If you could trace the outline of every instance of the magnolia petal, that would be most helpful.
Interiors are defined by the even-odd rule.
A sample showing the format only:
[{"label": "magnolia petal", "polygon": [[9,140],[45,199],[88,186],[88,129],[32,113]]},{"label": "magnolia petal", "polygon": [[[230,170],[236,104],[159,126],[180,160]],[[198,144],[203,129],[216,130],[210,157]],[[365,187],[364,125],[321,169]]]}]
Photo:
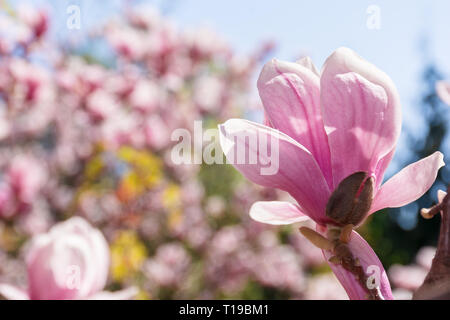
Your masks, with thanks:
[{"label": "magnolia petal", "polygon": [[258,88],[261,99],[263,103],[266,115],[269,119],[272,127],[279,130],[293,138],[311,152],[315,158],[328,182],[331,184],[331,173],[330,154],[327,136],[324,127],[320,107],[320,80],[318,75],[313,71],[312,62],[306,59],[299,61],[303,64],[286,62],[273,59],[265,65],[258,79]]},{"label": "magnolia petal", "polygon": [[232,119],[219,126],[221,147],[227,158],[228,163],[232,163],[245,177],[253,182],[263,186],[281,189],[290,193],[303,209],[305,213],[317,222],[322,223],[331,222],[325,216],[325,206],[330,193],[327,183],[316,161],[309,151],[293,139],[277,130],[245,120],[237,119]]},{"label": "magnolia petal", "polygon": [[261,201],[253,204],[250,210],[250,217],[258,222],[275,225],[285,225],[304,221],[309,219],[301,210],[299,206],[288,202],[274,201]]},{"label": "magnolia petal", "polygon": [[9,300],[29,300],[29,297],[26,291],[12,285],[6,284],[0,284],[0,295]]},{"label": "magnolia petal", "polygon": [[106,286],[110,264],[110,255],[108,243],[102,233],[98,230],[94,229],[95,230],[91,230],[90,241],[92,247],[92,251],[96,256],[91,260],[95,262],[97,267],[94,273],[94,277],[93,282],[89,287],[90,289],[88,295],[97,292],[101,290]]},{"label": "magnolia petal", "polygon": [[436,85],[436,91],[439,97],[442,101],[448,105],[450,105],[450,83],[446,81],[438,81]]},{"label": "magnolia petal", "polygon": [[395,152],[395,147],[393,150],[381,159],[379,161],[376,168],[375,172],[376,182],[375,180],[376,185],[376,189],[377,191],[380,187],[383,181],[385,172],[393,157]]},{"label": "magnolia petal", "polygon": [[267,115],[267,114],[264,110],[264,114],[263,125],[268,127],[273,128],[273,127],[268,116]]},{"label": "magnolia petal", "polygon": [[299,64],[313,72],[313,73],[319,77],[320,77],[320,73],[312,61],[312,59],[308,56],[303,57],[295,62],[298,64]]},{"label": "magnolia petal", "polygon": [[[88,242],[89,246],[88,250],[83,250],[83,242],[79,241],[80,238],[76,237],[65,237],[66,240],[72,242],[80,251],[85,252],[85,257],[89,260],[88,263],[97,266],[94,268],[85,268],[82,285],[79,289],[78,296],[88,296],[102,290],[106,284],[110,264],[109,257],[110,257],[108,244],[104,236],[99,230],[92,228],[88,222],[80,217],[75,216],[63,224],[57,225],[53,228],[52,233],[60,233],[69,235],[74,234],[79,234],[83,240]],[[67,251],[67,246],[62,249]]]},{"label": "magnolia petal", "polygon": [[[393,298],[389,281],[385,269],[375,253],[368,243],[356,232],[352,231],[348,245],[355,258],[358,259],[367,276],[372,277],[377,285],[383,298],[386,300],[392,300]],[[333,255],[330,251],[323,251],[324,256],[335,275],[346,291],[351,300],[367,300],[367,292],[365,288],[362,288],[358,280],[356,280],[355,275],[349,272],[340,265],[337,265],[328,261]]]},{"label": "magnolia petal", "polygon": [[[397,91],[391,79],[384,73],[371,64],[361,58],[348,48],[340,48],[331,55],[327,60],[322,71],[320,87],[321,93],[321,104],[323,115],[323,119],[328,135],[333,171],[333,178],[335,186],[344,178],[357,171],[365,171],[373,175],[377,169],[378,162],[394,149],[400,133],[401,125],[401,114],[400,103]],[[388,165],[383,165],[381,169],[383,169]],[[384,171],[378,173],[383,175]]]},{"label": "magnolia petal", "polygon": [[382,185],[380,189],[375,196],[370,212],[372,213],[387,207],[401,207],[418,199],[431,187],[435,180],[439,169],[444,166],[443,155],[439,152],[435,152],[435,153],[408,166],[403,169]]}]

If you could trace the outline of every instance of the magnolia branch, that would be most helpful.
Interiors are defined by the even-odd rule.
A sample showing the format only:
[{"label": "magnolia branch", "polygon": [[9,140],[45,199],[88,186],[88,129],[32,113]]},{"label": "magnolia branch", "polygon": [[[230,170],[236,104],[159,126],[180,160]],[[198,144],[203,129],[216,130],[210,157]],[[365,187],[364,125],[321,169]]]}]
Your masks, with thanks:
[{"label": "magnolia branch", "polygon": [[445,197],[436,205],[429,209],[421,209],[422,216],[426,218],[431,218],[439,212],[441,215],[441,223],[440,232],[436,254],[432,262],[432,266],[422,285],[414,294],[413,299],[418,300],[445,300],[450,299],[450,186],[449,186]]}]

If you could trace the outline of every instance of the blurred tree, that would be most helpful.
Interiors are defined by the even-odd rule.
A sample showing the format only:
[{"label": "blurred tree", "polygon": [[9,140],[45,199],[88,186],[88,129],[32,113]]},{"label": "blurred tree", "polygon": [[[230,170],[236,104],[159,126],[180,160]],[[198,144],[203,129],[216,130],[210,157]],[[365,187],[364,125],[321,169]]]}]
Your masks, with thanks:
[{"label": "blurred tree", "polygon": [[[375,249],[381,260],[388,267],[395,263],[407,264],[411,262],[420,248],[427,245],[435,246],[439,232],[440,218],[425,220],[420,217],[419,212],[421,208],[429,207],[436,202],[436,189],[444,189],[448,182],[449,170],[447,166],[440,170],[433,188],[429,189],[427,193],[413,204],[402,209],[389,209],[387,214],[380,213],[373,215],[372,220],[363,230],[367,235],[369,242]],[[445,115],[449,112],[448,107],[442,103],[436,93],[436,82],[443,78],[433,58],[430,54],[428,40],[425,36],[420,43],[420,50],[424,67],[421,73],[420,82],[422,90],[420,94],[420,114],[427,130],[421,135],[417,135],[417,127],[405,126],[408,146],[412,156],[403,163],[402,167],[419,159],[428,156],[438,150],[447,155],[450,151],[449,146],[445,139],[449,130],[448,119]]]}]

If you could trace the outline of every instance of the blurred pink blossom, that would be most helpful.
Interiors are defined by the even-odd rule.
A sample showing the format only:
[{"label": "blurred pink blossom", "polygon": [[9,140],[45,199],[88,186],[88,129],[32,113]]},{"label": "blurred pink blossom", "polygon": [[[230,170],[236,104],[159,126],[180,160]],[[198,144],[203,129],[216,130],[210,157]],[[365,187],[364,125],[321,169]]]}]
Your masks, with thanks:
[{"label": "blurred pink blossom", "polygon": [[13,158],[6,174],[7,178],[6,178],[12,188],[17,195],[18,200],[21,202],[31,204],[45,183],[47,178],[46,168],[41,165],[38,161],[30,157],[20,155]]},{"label": "blurred pink blossom", "polygon": [[310,278],[307,285],[307,290],[305,290],[305,300],[348,300],[348,297],[345,291],[338,283],[335,276],[330,273],[322,274],[315,277]]},{"label": "blurred pink blossom", "polygon": [[25,22],[33,32],[33,36],[37,39],[40,39],[46,32],[48,28],[49,24],[49,18],[47,13],[43,10],[37,10],[31,6],[25,5],[21,5],[18,9],[18,13],[19,19]]},{"label": "blurred pink blossom", "polygon": [[180,285],[184,279],[190,265],[191,259],[184,248],[177,243],[168,243],[159,247],[154,258],[148,260],[144,268],[146,273],[150,280],[156,282],[158,285],[166,287]]},{"label": "blurred pink blossom", "polygon": [[28,287],[25,291],[4,283],[0,285],[0,293],[9,299],[55,300],[78,299],[95,299],[99,296],[103,299],[128,299],[133,297],[136,293],[133,288],[124,291],[111,293],[101,291],[106,284],[110,262],[108,244],[100,231],[93,228],[82,218],[75,217],[64,222],[57,224],[47,233],[38,235],[33,238],[27,253],[26,260],[28,275]]},{"label": "blurred pink blossom", "polygon": [[46,182],[47,176],[47,168],[39,161],[31,156],[21,154],[23,155],[16,155],[10,159],[4,174],[3,176],[3,180],[0,184],[0,216],[6,217],[10,217],[16,214],[21,213],[28,212],[30,208],[37,199]]},{"label": "blurred pink blossom", "polygon": [[421,286],[431,267],[432,261],[436,252],[436,248],[427,246],[420,249],[415,258],[415,263],[405,266],[398,264],[391,266],[389,270],[389,277],[392,283],[396,288],[393,293],[396,298],[410,300],[414,291],[415,291]]}]

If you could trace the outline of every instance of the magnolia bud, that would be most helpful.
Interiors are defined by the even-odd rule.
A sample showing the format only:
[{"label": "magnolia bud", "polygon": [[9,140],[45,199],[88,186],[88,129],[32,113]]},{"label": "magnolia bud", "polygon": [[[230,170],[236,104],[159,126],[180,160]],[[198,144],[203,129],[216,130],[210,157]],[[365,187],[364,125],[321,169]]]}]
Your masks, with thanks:
[{"label": "magnolia bud", "polygon": [[326,208],[326,215],[339,225],[346,225],[351,224],[355,226],[361,223],[368,214],[373,200],[374,179],[365,172],[356,172],[341,181],[337,188],[334,190],[329,199]]}]

